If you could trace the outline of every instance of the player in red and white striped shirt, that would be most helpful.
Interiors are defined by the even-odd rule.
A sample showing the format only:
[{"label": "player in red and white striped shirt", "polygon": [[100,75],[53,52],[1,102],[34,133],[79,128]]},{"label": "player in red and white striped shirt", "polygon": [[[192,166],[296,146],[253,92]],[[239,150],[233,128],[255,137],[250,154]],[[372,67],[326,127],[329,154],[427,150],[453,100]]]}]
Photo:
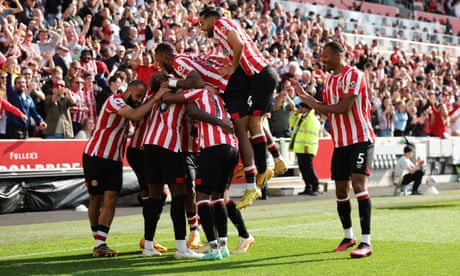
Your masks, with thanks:
[{"label": "player in red and white striped shirt", "polygon": [[187,117],[183,124],[182,133],[183,150],[185,155],[185,159],[186,177],[185,181],[186,189],[186,198],[185,207],[188,225],[189,225],[189,237],[186,243],[187,247],[194,249],[200,249],[202,246],[199,229],[200,225],[200,220],[197,214],[195,187],[196,174],[199,166],[198,161],[200,150],[200,135],[196,121],[188,117]]},{"label": "player in red and white striped shirt", "polygon": [[305,93],[298,83],[294,82],[296,91],[305,103],[322,113],[329,114],[329,119],[331,123],[331,131],[335,146],[332,161],[332,177],[335,181],[338,213],[342,223],[345,237],[334,252],[343,251],[356,244],[352,228],[349,188],[351,185],[358,201],[362,235],[361,242],[356,249],[350,253],[351,257],[365,257],[373,254],[370,239],[371,205],[370,196],[367,190],[367,185],[373,154],[375,136],[371,124],[371,110],[368,92],[363,73],[357,69],[346,64],[343,55],[345,49],[336,41],[325,44],[322,54],[322,60],[328,70],[332,71],[326,82],[324,91],[323,102],[319,102],[309,95]]},{"label": "player in red and white striped shirt", "polygon": [[[186,195],[185,194],[185,161],[182,146],[181,133],[185,112],[185,108],[183,104],[167,104],[161,101],[153,107],[147,126],[147,130],[144,139],[144,145],[145,165],[147,169],[145,178],[149,193],[149,197],[143,206],[144,224],[144,235],[145,243],[143,253],[144,256],[152,256],[161,255],[158,251],[153,248],[153,240],[157,224],[163,208],[163,202],[162,200],[164,183],[168,185],[172,195],[171,210],[171,217],[173,222],[176,244],[175,258],[179,259],[186,258],[198,258],[202,256],[194,252],[187,247],[185,240],[186,235],[185,206]],[[152,92],[160,89],[161,83],[168,80],[167,73],[160,71],[154,74],[150,82]]]},{"label": "player in red and white striped shirt", "polygon": [[[196,184],[198,212],[211,250],[202,258],[206,259],[212,259],[221,258],[219,248],[219,246],[228,257],[229,253],[227,246],[227,211],[225,206],[223,197],[227,184],[230,183],[233,171],[238,159],[237,139],[233,132],[229,114],[225,111],[222,99],[206,89],[193,89],[186,90],[182,93],[168,93],[162,98],[166,103],[189,102],[187,112],[190,117],[198,120],[198,130],[200,134],[200,145],[202,149],[199,157]],[[201,115],[203,111],[212,116],[211,123],[203,121]],[[218,194],[218,198],[211,202],[211,194]],[[216,233],[218,233],[219,241],[217,241]]]},{"label": "player in red and white striped shirt", "polygon": [[[138,121],[132,123],[133,131],[132,135],[130,137],[128,145],[126,149],[126,158],[128,162],[135,174],[139,184],[141,192],[141,204],[143,205],[148,199],[148,188],[145,182],[145,165],[144,158],[143,141],[147,125],[149,114],[147,114]],[[167,248],[158,243],[155,240],[153,243],[154,247],[158,252],[162,253],[167,252]],[[151,93],[149,88],[144,102],[146,102],[155,95]],[[144,237],[140,241],[140,246],[143,250],[145,244]],[[163,198],[163,204],[165,203],[167,195],[165,194]]]},{"label": "player in red and white striped shirt", "polygon": [[[247,189],[241,201],[237,204],[237,208],[244,208],[252,204],[254,200],[261,196],[260,191],[256,187],[255,175],[257,171],[263,180],[260,184],[264,186],[270,173],[267,167],[265,154],[267,141],[263,129],[262,122],[264,115],[270,110],[272,96],[278,82],[278,75],[274,68],[269,65],[249,35],[242,28],[229,18],[223,17],[215,8],[207,8],[199,13],[199,20],[201,28],[209,37],[213,37],[224,50],[224,56],[228,56],[231,62],[219,70],[221,76],[230,76],[223,98],[236,127],[241,151],[241,156],[245,169]],[[246,135],[249,129],[251,139]]]},{"label": "player in red and white striped shirt", "polygon": [[[223,59],[216,60],[216,57],[212,57],[202,55],[176,54],[175,47],[168,43],[159,43],[155,50],[155,59],[163,70],[169,73],[184,78],[174,83],[176,88],[184,88],[188,89],[195,88],[201,88],[205,85],[208,89],[214,91],[216,87],[219,93],[223,93],[227,87],[229,76],[221,76],[219,70],[225,66],[224,62],[229,62],[228,59]],[[287,169],[285,162],[281,157],[272,136],[268,130],[264,128],[264,133],[269,143],[268,149],[274,158],[275,164],[275,174],[284,174]]]},{"label": "player in red and white striped shirt", "polygon": [[[213,90],[224,91],[227,83],[226,79],[220,76],[217,69],[222,66],[211,60],[206,59],[204,56],[176,54],[174,46],[168,43],[159,43],[155,49],[155,59],[162,69],[168,73],[175,76],[171,81],[175,83],[174,87],[185,88],[201,88],[205,86]],[[191,125],[184,124],[182,140],[185,147],[183,151],[185,153],[186,171],[186,211],[190,229],[190,235],[186,245],[190,248],[197,249],[201,248],[201,243],[199,233],[197,229],[198,218],[197,214],[194,187],[196,172],[198,168],[198,160],[200,148],[199,140],[189,135],[190,131],[199,129]],[[176,77],[185,78],[177,80]]]},{"label": "player in red and white striped shirt", "polygon": [[[134,81],[129,84],[127,90],[123,93],[110,96],[102,107],[101,115],[98,120],[93,134],[85,147],[83,155],[83,165],[85,177],[89,195],[89,203],[88,214],[91,228],[93,231],[96,245],[93,251],[93,256],[116,256],[118,252],[109,248],[105,242],[113,219],[117,198],[122,186],[122,162],[129,124],[128,120],[136,121],[140,119],[151,110],[153,105],[167,89],[163,89],[162,92],[142,105],[141,104],[145,94],[146,86],[140,81]],[[104,203],[101,210],[102,201]]]}]

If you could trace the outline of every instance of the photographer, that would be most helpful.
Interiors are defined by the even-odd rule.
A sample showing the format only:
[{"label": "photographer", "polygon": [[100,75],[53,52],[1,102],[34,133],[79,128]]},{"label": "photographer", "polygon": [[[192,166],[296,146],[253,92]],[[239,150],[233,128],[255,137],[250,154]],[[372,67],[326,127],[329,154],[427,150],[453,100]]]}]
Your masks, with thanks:
[{"label": "photographer", "polygon": [[52,90],[52,94],[47,96],[45,102],[46,121],[48,126],[48,128],[43,132],[46,138],[56,139],[61,138],[73,138],[74,135],[70,113],[71,106],[75,106],[77,102],[73,95],[68,88],[65,87],[65,82],[62,80],[58,80],[54,85]]}]

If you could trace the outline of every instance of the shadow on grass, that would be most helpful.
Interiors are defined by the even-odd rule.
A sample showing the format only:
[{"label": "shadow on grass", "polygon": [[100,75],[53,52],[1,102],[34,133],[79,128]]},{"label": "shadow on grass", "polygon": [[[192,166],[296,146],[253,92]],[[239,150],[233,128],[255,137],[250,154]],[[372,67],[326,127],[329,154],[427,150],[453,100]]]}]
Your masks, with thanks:
[{"label": "shadow on grass", "polygon": [[388,210],[407,210],[424,209],[428,209],[447,208],[451,208],[460,207],[460,202],[450,202],[448,203],[444,203],[430,204],[432,203],[424,204],[399,206],[385,207],[377,208],[375,209]]},{"label": "shadow on grass", "polygon": [[[184,273],[221,271],[224,270],[239,270],[242,274],[246,268],[250,270],[261,268],[261,272],[272,267],[283,265],[294,265],[335,261],[337,260],[350,259],[346,256],[338,255],[329,251],[279,255],[259,258],[248,255],[243,259],[239,255],[235,255],[221,261],[207,261],[184,259],[176,260],[171,252],[162,256],[152,257],[144,257],[139,254],[139,251],[123,252],[120,256],[112,258],[93,258],[90,253],[86,254],[71,255],[51,257],[44,257],[22,258],[19,260],[8,260],[0,261],[0,271],[2,271],[2,275],[7,275],[70,274],[75,275],[82,274],[86,275],[90,274],[97,275],[103,274],[118,275],[172,274]],[[338,257],[330,257],[333,253]]]}]

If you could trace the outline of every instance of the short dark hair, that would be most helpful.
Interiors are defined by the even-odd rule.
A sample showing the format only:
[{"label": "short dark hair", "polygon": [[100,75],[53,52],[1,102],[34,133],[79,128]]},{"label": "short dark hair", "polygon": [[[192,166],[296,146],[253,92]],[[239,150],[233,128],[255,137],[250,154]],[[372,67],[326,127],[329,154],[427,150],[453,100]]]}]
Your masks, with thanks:
[{"label": "short dark hair", "polygon": [[331,41],[325,44],[324,48],[329,48],[335,52],[338,53],[344,53],[345,51],[343,47],[339,42],[335,41]]},{"label": "short dark hair", "polygon": [[166,72],[162,71],[156,71],[149,80],[149,85],[151,93],[152,92],[157,92],[160,88],[162,82],[167,81],[168,81],[168,76]]},{"label": "short dark hair", "polygon": [[172,55],[173,55],[177,52],[176,51],[173,45],[169,43],[165,42],[161,42],[163,43],[159,43],[155,49],[155,54],[159,54],[166,53]]},{"label": "short dark hair", "polygon": [[128,87],[129,89],[129,87],[142,86],[145,90],[147,86],[146,85],[143,81],[139,80],[131,80],[133,81],[129,82]]},{"label": "short dark hair", "polygon": [[210,18],[208,17],[213,17],[220,18],[221,16],[221,15],[218,10],[212,7],[206,7],[199,13],[199,17]]},{"label": "short dark hair", "polygon": [[414,148],[412,146],[406,145],[403,150],[404,154],[405,153],[413,152],[414,150]]}]

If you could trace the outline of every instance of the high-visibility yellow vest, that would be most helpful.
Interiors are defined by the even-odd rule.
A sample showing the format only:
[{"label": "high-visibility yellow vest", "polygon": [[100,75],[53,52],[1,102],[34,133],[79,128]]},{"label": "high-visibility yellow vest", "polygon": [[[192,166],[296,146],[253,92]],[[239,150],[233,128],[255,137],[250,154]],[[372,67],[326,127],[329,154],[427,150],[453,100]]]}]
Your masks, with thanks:
[{"label": "high-visibility yellow vest", "polygon": [[316,155],[318,148],[318,142],[320,134],[321,128],[321,124],[313,109],[306,114],[292,112],[290,119],[290,123],[292,130],[291,139],[295,139],[290,144],[293,142],[292,147],[288,150],[297,153],[304,153],[305,146],[309,147],[308,148],[308,154]]}]

